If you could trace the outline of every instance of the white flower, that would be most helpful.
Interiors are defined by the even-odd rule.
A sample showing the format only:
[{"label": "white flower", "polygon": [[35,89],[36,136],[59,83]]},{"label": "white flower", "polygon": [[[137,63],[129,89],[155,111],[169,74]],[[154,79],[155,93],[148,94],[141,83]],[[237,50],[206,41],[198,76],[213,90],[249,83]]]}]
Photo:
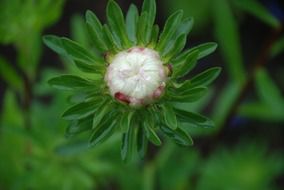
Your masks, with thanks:
[{"label": "white flower", "polygon": [[146,105],[152,102],[156,99],[160,97],[163,93],[167,76],[166,70],[162,62],[158,53],[152,49],[139,47],[134,47],[126,51],[123,51],[115,55],[110,64],[105,75],[105,79],[110,91],[110,94],[118,100],[129,104],[132,106]]}]

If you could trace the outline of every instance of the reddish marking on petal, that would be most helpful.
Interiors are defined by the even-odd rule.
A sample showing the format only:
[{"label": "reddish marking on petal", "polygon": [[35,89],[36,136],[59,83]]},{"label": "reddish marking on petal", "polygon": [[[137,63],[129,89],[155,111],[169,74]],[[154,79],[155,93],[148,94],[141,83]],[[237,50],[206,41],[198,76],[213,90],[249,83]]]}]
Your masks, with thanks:
[{"label": "reddish marking on petal", "polygon": [[152,95],[154,99],[155,99],[159,98],[162,94],[164,90],[164,86],[163,85],[159,86],[154,92],[153,95]]},{"label": "reddish marking on petal", "polygon": [[146,49],[142,47],[139,47],[138,50],[142,52],[143,51]]},{"label": "reddish marking on petal", "polygon": [[128,104],[130,103],[129,97],[124,94],[120,92],[116,92],[115,94],[115,98],[120,101]]}]

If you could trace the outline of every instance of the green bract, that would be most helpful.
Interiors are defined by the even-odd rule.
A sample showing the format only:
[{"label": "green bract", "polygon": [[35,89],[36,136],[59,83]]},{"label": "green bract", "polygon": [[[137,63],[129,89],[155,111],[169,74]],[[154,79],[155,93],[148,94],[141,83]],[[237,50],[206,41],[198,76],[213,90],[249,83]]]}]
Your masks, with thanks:
[{"label": "green bract", "polygon": [[[55,88],[72,91],[75,96],[80,94],[80,100],[64,112],[63,118],[72,122],[66,131],[68,137],[86,131],[90,132],[90,145],[96,145],[106,140],[115,132],[121,133],[122,137],[121,155],[124,160],[130,159],[135,150],[143,157],[147,149],[148,140],[156,145],[161,145],[160,135],[164,134],[174,140],[177,144],[185,146],[193,144],[190,135],[180,127],[180,122],[189,122],[197,126],[206,127],[213,127],[213,122],[207,118],[196,113],[181,110],[173,106],[175,102],[193,102],[198,100],[206,93],[207,87],[220,73],[220,68],[211,68],[194,77],[190,80],[181,80],[185,75],[195,67],[198,60],[213,52],[218,46],[214,43],[206,43],[182,52],[186,43],[187,36],[193,25],[193,18],[183,18],[183,11],[178,11],[171,15],[159,35],[159,26],[155,25],[156,5],[155,0],[145,0],[140,15],[136,6],[131,4],[125,18],[116,1],[110,0],[107,6],[107,24],[102,25],[94,13],[88,10],[86,14],[86,20],[91,39],[97,51],[87,49],[78,43],[66,38],[49,35],[44,37],[45,44],[60,55],[65,56],[74,61],[79,70],[89,75],[93,73],[95,77],[89,78],[83,76],[63,75],[52,79],[48,82]],[[153,49],[158,53],[168,74],[163,93],[158,99],[144,106],[133,107],[124,102],[119,101],[111,95],[105,80],[105,75],[113,57],[123,51],[129,50],[134,47]]]}]

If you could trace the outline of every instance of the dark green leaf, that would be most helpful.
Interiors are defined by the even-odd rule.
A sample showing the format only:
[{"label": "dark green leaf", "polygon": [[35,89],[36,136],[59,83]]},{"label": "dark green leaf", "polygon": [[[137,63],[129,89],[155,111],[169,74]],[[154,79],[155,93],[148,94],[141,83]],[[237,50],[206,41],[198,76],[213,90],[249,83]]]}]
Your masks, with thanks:
[{"label": "dark green leaf", "polygon": [[189,89],[186,90],[181,92],[177,91],[178,94],[171,94],[169,95],[170,97],[169,101],[178,102],[193,102],[198,100],[202,97],[204,96],[207,91],[207,88],[203,87],[198,87]]},{"label": "dark green leaf", "polygon": [[115,52],[119,52],[120,49],[121,51],[122,47],[119,39],[114,37],[110,31],[109,27],[107,27],[109,26],[105,24],[103,27],[104,39],[108,45],[110,47],[111,47],[110,51],[111,50]]},{"label": "dark green leaf", "polygon": [[97,56],[95,56],[84,48],[79,44],[78,43],[71,40],[67,38],[61,38],[62,45],[65,50],[69,56],[71,56],[73,60],[87,63],[92,64],[99,63],[103,63],[104,61],[103,59]]},{"label": "dark green leaf", "polygon": [[190,81],[192,87],[201,86],[206,86],[210,84],[217,78],[221,71],[221,68],[219,67],[215,67],[208,69],[192,78]]},{"label": "dark green leaf", "polygon": [[99,20],[93,12],[89,10],[87,10],[86,15],[86,20],[89,31],[91,38],[93,41],[97,49],[102,50],[100,51],[105,51],[109,49],[108,45],[109,44],[105,43],[102,32],[102,26]]},{"label": "dark green leaf", "polygon": [[194,52],[198,51],[198,60],[210,54],[216,50],[217,46],[217,44],[213,42],[209,42],[197,46],[187,50],[183,52],[178,56],[172,60],[172,62],[174,65],[178,65],[184,61],[188,55],[193,53]]},{"label": "dark green leaf", "polygon": [[275,42],[274,43],[271,48],[270,53],[271,57],[275,57],[275,56],[279,55],[284,52],[284,36],[283,36]]},{"label": "dark green leaf", "polygon": [[79,103],[73,106],[68,109],[63,113],[62,117],[67,120],[76,120],[80,119],[85,118],[93,114],[97,111],[98,107],[98,105],[101,103],[98,101],[92,101],[90,102],[85,102]]},{"label": "dark green leaf", "polygon": [[144,13],[142,12],[147,12],[148,14],[148,23],[147,25],[151,27],[151,29],[155,21],[156,13],[156,1],[154,0],[144,0],[142,7],[142,11],[140,12]]},{"label": "dark green leaf", "polygon": [[85,21],[81,15],[75,14],[71,19],[71,33],[72,39],[73,39],[84,46],[85,47],[89,47],[90,45],[89,41],[89,37],[86,24],[85,25]]},{"label": "dark green leaf", "polygon": [[53,35],[45,35],[43,38],[43,42],[51,49],[57,53],[61,55],[67,55],[67,53],[63,47],[62,43],[61,38]]},{"label": "dark green leaf", "polygon": [[178,128],[175,130],[173,130],[167,127],[163,126],[161,126],[161,130],[168,136],[174,140],[175,142],[176,143],[180,145],[185,146],[193,145],[193,141],[189,134],[185,131],[180,128]]},{"label": "dark green leaf", "polygon": [[147,114],[143,117],[145,117],[145,119],[143,123],[143,126],[146,133],[146,135],[149,141],[150,141],[154,144],[158,146],[160,146],[162,144],[160,139],[156,133],[154,127],[154,120],[152,115],[151,114]]},{"label": "dark green leaf", "polygon": [[121,154],[122,160],[123,160],[127,162],[131,160],[133,154],[133,150],[135,145],[134,139],[135,141],[135,126],[131,126],[127,129],[129,130],[125,133],[123,133],[122,138]]},{"label": "dark green leaf", "polygon": [[198,51],[193,51],[195,52],[188,53],[187,57],[182,61],[184,62],[180,62],[180,65],[174,65],[173,76],[179,78],[183,77],[184,76],[192,70],[195,66],[197,62],[197,60],[199,53]]},{"label": "dark green leaf", "polygon": [[121,40],[121,44],[126,48],[130,46],[130,43],[128,38],[127,35],[124,18],[123,14],[119,6],[115,1],[111,0],[108,3],[106,13],[107,11],[107,20],[109,25],[111,29],[111,32],[115,35]]},{"label": "dark green leaf", "polygon": [[185,36],[187,36],[191,30],[193,26],[194,22],[193,18],[191,17],[187,17],[189,18],[184,19],[180,24],[178,27],[176,34],[176,36],[179,36],[185,34]]},{"label": "dark green leaf", "polygon": [[143,126],[139,126],[138,130],[137,139],[137,149],[138,153],[142,159],[143,157],[144,159],[145,153],[146,155],[147,149],[148,141],[146,136],[145,133]]},{"label": "dark green leaf", "polygon": [[132,119],[134,115],[134,112],[132,111],[128,111],[130,112],[124,112],[121,117],[120,122],[120,127],[122,131],[123,132],[127,132],[131,124]]},{"label": "dark green leaf", "polygon": [[136,37],[137,31],[137,27],[139,16],[138,10],[136,6],[132,4],[131,4],[127,13],[126,18],[126,28],[129,39],[135,44],[137,43],[137,39]]},{"label": "dark green leaf", "polygon": [[163,30],[160,36],[158,44],[156,48],[159,52],[163,53],[166,47],[168,46],[180,23],[183,15],[183,11],[179,10],[171,15],[166,22]]},{"label": "dark green leaf", "polygon": [[[112,104],[108,103],[102,103],[102,104],[97,110],[94,116],[93,122],[93,126],[92,128],[94,129],[99,126],[102,121],[103,118],[107,116],[105,115],[109,115],[109,113],[113,107]],[[113,118],[109,118],[112,120],[113,120]]]},{"label": "dark green leaf", "polygon": [[104,119],[102,123],[95,128],[93,129],[92,134],[90,138],[89,143],[90,146],[94,146],[105,141],[106,140],[114,133],[116,126],[117,123],[115,119],[111,120],[110,121],[108,117],[107,119]]},{"label": "dark green leaf", "polygon": [[178,119],[182,121],[183,122],[187,122],[193,124],[197,125],[195,126],[206,127],[213,127],[214,125],[213,121],[212,121],[206,117],[199,114],[183,110],[177,109],[175,109],[175,111],[177,114]]},{"label": "dark green leaf", "polygon": [[154,25],[152,29],[151,39],[150,42],[149,47],[153,48],[154,49],[157,43],[158,38],[159,34],[159,26],[158,25]]},{"label": "dark green leaf", "polygon": [[149,26],[148,17],[149,16],[147,12],[143,12],[139,19],[138,26],[137,36],[138,42],[139,45],[148,44],[150,42],[151,38],[152,26]]},{"label": "dark green leaf", "polygon": [[175,130],[177,127],[178,126],[177,121],[176,115],[173,109],[170,105],[166,104],[165,104],[161,105],[161,106],[164,118],[164,121],[167,126],[172,129]]},{"label": "dark green leaf", "polygon": [[90,87],[95,88],[95,83],[77,76],[69,75],[63,75],[52,78],[48,82],[49,84],[55,88],[63,90],[73,90],[86,88]]},{"label": "dark green leaf", "polygon": [[93,117],[92,115],[86,118],[84,118],[78,121],[73,122],[73,123],[66,128],[65,136],[66,135],[68,137],[73,136],[73,135],[81,133],[85,131],[90,130],[92,129],[92,125]]},{"label": "dark green leaf", "polygon": [[165,50],[164,54],[162,55],[163,61],[164,59],[166,63],[167,62],[173,57],[177,55],[184,47],[186,43],[186,35],[184,34],[182,35],[180,35],[175,42],[168,46],[169,49],[167,50]]}]

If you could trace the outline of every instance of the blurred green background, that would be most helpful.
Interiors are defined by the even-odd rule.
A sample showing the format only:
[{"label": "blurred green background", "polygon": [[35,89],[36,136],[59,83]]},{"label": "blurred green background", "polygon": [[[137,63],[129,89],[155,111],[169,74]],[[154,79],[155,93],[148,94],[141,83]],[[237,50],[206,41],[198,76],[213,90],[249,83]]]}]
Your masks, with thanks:
[{"label": "blurred green background", "polygon": [[[195,25],[187,44],[188,48],[207,41],[216,41],[220,46],[214,54],[200,62],[196,70],[188,77],[210,66],[221,66],[223,70],[222,74],[211,88],[210,93],[198,103],[182,105],[177,105],[184,109],[199,111],[212,118],[217,126],[212,129],[201,129],[185,126],[193,136],[196,144],[191,147],[181,148],[164,138],[162,147],[150,146],[145,160],[136,159],[130,163],[123,163],[120,158],[119,147],[119,136],[114,136],[101,146],[89,149],[84,140],[84,135],[65,139],[64,132],[67,123],[59,117],[68,104],[66,100],[67,94],[52,89],[45,81],[59,73],[79,73],[65,58],[60,58],[42,44],[42,34],[53,34],[70,37],[86,46],[91,46],[87,36],[84,21],[84,14],[87,9],[94,11],[101,20],[105,21],[105,8],[107,1],[80,0],[0,0],[0,7],[0,128],[0,190],[42,190],[46,189],[65,190],[106,190],[110,189],[135,190],[261,190],[284,190],[284,76],[284,33],[283,29],[284,15],[283,0],[170,0],[157,1],[158,7],[157,23],[162,27],[169,14],[178,9],[183,9],[186,16],[194,17]],[[142,0],[116,0],[126,12],[131,2],[141,6]]]}]

